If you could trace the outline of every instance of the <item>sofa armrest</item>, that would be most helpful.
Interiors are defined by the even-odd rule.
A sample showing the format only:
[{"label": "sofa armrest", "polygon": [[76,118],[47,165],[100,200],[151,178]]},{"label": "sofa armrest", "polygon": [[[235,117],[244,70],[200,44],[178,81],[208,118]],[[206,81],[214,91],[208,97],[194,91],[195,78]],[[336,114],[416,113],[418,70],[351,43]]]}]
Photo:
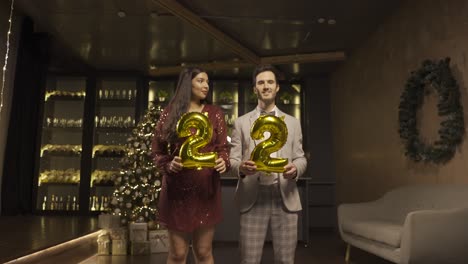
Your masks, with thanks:
[{"label": "sofa armrest", "polygon": [[401,252],[401,263],[422,263],[427,264],[454,263],[466,263],[468,256],[468,251],[465,246],[468,245],[468,230],[467,226],[468,220],[468,208],[462,208],[460,209],[436,210],[426,210],[416,211],[409,213],[405,221],[402,233]]},{"label": "sofa armrest", "polygon": [[346,203],[338,205],[337,219],[338,217],[338,226],[341,233],[342,233],[342,226],[344,222],[348,221],[376,219],[379,215],[380,208],[379,203],[379,199],[375,201],[358,203]]}]

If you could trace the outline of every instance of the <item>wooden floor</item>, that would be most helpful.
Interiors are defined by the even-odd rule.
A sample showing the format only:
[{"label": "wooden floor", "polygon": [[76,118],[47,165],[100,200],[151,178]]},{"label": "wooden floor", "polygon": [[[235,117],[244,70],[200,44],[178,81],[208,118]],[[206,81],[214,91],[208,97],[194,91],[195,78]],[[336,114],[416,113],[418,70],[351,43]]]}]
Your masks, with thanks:
[{"label": "wooden floor", "polygon": [[[98,230],[96,217],[58,216],[20,216],[10,217],[0,216],[0,264],[64,242],[93,232]],[[311,232],[311,240],[307,247],[303,243],[299,242],[296,253],[296,264],[344,264],[345,245],[336,233],[331,231]],[[101,264],[146,263],[166,263],[166,253],[143,256],[97,256],[97,243],[90,243],[73,248],[47,259],[35,260],[31,262],[18,261],[13,263],[61,263]],[[239,264],[239,254],[236,242],[218,242],[214,241],[214,252],[215,263],[228,264]],[[351,255],[352,264],[391,264],[385,260],[353,248]],[[265,243],[262,263],[273,263],[273,252],[271,243]],[[195,263],[191,255],[186,263]]]},{"label": "wooden floor", "polygon": [[50,247],[51,247],[78,237],[83,236],[92,232],[98,230],[97,221],[97,217],[65,216],[0,216],[0,264]]},{"label": "wooden floor", "polygon": [[[338,236],[333,233],[327,232],[311,233],[311,242],[306,248],[303,243],[299,243],[296,252],[295,264],[345,264],[344,258],[345,248],[345,244],[340,240]],[[145,256],[99,256],[95,255],[84,261],[80,264],[123,264],[158,263],[165,264],[167,255],[162,253]],[[214,242],[214,255],[215,263],[228,264],[240,264],[239,254],[236,242]],[[351,264],[392,264],[382,259],[357,249],[353,249],[352,252]],[[261,264],[267,264],[274,263],[273,258],[273,252],[271,243],[266,243]],[[195,262],[192,255],[190,253],[187,263],[194,264]]]}]

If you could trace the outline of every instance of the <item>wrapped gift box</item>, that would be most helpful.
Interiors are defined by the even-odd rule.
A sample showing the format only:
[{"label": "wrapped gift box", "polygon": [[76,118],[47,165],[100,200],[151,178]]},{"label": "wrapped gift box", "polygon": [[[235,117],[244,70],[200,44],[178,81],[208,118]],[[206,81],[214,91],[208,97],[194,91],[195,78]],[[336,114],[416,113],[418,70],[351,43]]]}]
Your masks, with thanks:
[{"label": "wrapped gift box", "polygon": [[169,247],[168,234],[167,230],[155,230],[149,232],[150,249],[151,253],[156,253],[167,252],[169,251]]},{"label": "wrapped gift box", "polygon": [[127,240],[118,239],[116,240],[112,240],[112,255],[127,255]]},{"label": "wrapped gift box", "polygon": [[146,241],[142,242],[143,241],[132,241],[131,244],[131,254],[134,255],[149,255],[150,253],[150,242]]},{"label": "wrapped gift box", "polygon": [[97,240],[98,246],[98,255],[110,255],[111,251],[110,245],[111,245],[110,241],[110,237],[108,233],[103,233],[99,235]]},{"label": "wrapped gift box", "polygon": [[98,217],[98,227],[102,229],[108,229],[119,228],[120,226],[120,216],[116,215],[108,214],[100,214]]},{"label": "wrapped gift box", "polygon": [[129,227],[129,231],[130,241],[135,241],[144,242],[148,241],[148,227],[147,223],[130,223]]},{"label": "wrapped gift box", "polygon": [[111,246],[110,239],[109,241],[105,241],[99,242],[98,240],[98,255],[110,255],[111,251],[110,244]]},{"label": "wrapped gift box", "polygon": [[119,227],[121,228],[116,228],[110,229],[108,230],[110,235],[111,240],[127,240],[127,235],[128,233],[127,228],[123,227]]}]

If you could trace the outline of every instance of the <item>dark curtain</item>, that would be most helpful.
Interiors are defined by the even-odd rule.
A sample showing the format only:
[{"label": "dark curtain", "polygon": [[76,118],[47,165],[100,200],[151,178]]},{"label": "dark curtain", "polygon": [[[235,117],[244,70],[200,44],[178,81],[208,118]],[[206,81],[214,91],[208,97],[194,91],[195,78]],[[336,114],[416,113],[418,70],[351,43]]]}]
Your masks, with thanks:
[{"label": "dark curtain", "polygon": [[13,97],[5,155],[2,188],[2,214],[7,215],[27,214],[32,213],[34,207],[33,202],[33,181],[37,150],[39,146],[38,141],[38,127],[40,116],[43,91],[47,69],[49,38],[43,34],[34,33],[34,26],[32,20],[28,18],[24,18],[22,24],[15,75]]}]

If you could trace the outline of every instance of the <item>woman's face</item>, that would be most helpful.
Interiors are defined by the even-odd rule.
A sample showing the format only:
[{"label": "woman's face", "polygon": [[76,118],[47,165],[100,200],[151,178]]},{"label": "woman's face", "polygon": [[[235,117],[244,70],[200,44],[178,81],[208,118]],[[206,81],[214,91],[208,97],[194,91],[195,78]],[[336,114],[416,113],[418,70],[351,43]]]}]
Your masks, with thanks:
[{"label": "woman's face", "polygon": [[208,91],[209,91],[208,76],[205,72],[202,72],[198,74],[192,79],[192,100],[198,101],[203,100],[207,97]]}]

